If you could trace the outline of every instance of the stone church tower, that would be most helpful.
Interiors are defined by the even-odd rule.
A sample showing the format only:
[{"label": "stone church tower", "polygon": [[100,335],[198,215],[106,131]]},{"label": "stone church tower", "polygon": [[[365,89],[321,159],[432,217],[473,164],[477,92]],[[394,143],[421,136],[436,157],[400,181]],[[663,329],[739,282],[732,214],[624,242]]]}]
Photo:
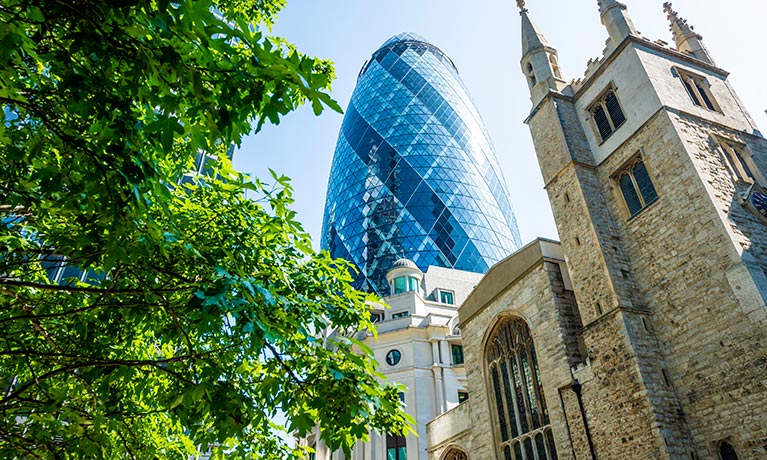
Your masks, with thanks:
[{"label": "stone church tower", "polygon": [[[429,429],[432,459],[461,454],[470,459],[675,459],[698,460],[767,459],[767,192],[767,143],[730,85],[727,71],[718,67],[697,33],[666,3],[674,45],[646,39],[636,30],[625,5],[614,0],[599,0],[600,16],[609,36],[602,58],[590,61],[584,77],[569,84],[563,81],[555,50],[532,22],[524,1],[520,0],[523,52],[521,67],[530,88],[532,107],[528,122],[562,244],[538,240],[493,268],[460,309],[471,404],[432,422]],[[498,343],[508,339],[507,352]],[[463,429],[458,419],[470,420]]]},{"label": "stone church tower", "polygon": [[599,1],[601,19],[609,34],[604,57],[590,63],[586,76],[568,87],[562,82],[555,51],[535,28],[522,4],[523,49],[522,67],[528,79],[533,106],[528,122],[561,239],[583,326],[581,337],[590,363],[589,381],[581,381],[582,395],[599,458],[657,458],[715,458],[723,443],[735,446],[740,458],[767,458],[767,236],[767,227],[751,204],[740,202],[764,181],[767,170],[767,145],[727,80],[728,72],[717,67],[698,34],[665,3],[676,47],[647,40],[637,32],[623,4],[613,0]]}]

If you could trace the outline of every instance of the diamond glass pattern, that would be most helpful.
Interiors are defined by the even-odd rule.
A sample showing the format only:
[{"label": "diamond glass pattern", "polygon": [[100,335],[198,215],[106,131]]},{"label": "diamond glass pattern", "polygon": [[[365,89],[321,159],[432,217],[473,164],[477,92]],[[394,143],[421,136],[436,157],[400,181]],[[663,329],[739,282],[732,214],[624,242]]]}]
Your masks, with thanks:
[{"label": "diamond glass pattern", "polygon": [[363,67],[343,121],[330,173],[321,244],[332,256],[347,259],[359,269],[355,287],[383,295],[389,294],[385,274],[395,260],[407,256],[423,270],[432,265],[483,273],[492,265],[520,247],[519,233],[494,150],[482,121],[452,61],[440,50],[415,34],[403,33],[390,38]]}]

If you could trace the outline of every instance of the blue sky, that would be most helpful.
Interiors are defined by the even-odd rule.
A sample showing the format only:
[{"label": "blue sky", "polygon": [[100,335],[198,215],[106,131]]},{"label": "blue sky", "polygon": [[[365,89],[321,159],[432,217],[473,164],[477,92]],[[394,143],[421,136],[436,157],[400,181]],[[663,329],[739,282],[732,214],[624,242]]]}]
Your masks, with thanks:
[{"label": "blue sky", "polygon": [[[331,95],[345,108],[351,96],[359,70],[372,53],[391,36],[404,31],[415,32],[443,50],[455,63],[488,128],[506,179],[524,244],[539,236],[558,239],[527,127],[523,122],[531,107],[528,90],[520,70],[520,22],[516,2],[511,0],[479,0],[472,2],[453,0],[290,0],[279,17],[273,32],[290,40],[303,52],[335,61],[336,76]],[[315,247],[319,247],[325,195],[330,166],[343,115],[329,111],[316,118],[308,107],[284,117],[279,126],[266,126],[260,133],[248,137],[235,155],[235,167],[266,180],[270,168],[293,179],[298,217],[313,237]],[[703,37],[719,66],[731,72],[731,82],[763,132],[767,134],[767,93],[763,77],[767,70],[765,18],[767,14],[767,3],[763,0],[675,0],[672,5]],[[588,59],[601,56],[608,33],[600,23],[596,0],[527,0],[530,15],[558,52],[563,75],[567,81],[582,76]],[[661,0],[624,0],[636,27],[649,39],[672,42]]]}]

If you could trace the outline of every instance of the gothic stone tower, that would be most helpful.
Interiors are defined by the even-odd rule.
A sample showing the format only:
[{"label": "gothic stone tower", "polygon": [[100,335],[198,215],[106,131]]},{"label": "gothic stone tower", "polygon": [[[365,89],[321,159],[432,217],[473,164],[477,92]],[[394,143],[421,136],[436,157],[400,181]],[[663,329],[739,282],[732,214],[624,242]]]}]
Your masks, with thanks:
[{"label": "gothic stone tower", "polygon": [[561,78],[556,52],[532,23],[521,0],[523,46],[522,69],[529,83],[533,106],[528,122],[560,236],[583,326],[580,333],[588,359],[573,371],[580,384],[586,420],[582,420],[575,396],[564,399],[573,455],[579,459],[767,459],[767,226],[764,188],[767,184],[767,144],[728,81],[728,73],[717,66],[696,32],[666,4],[675,46],[647,40],[636,30],[623,4],[613,0],[599,0],[600,15],[609,35],[603,58],[590,62],[585,77],[567,85]]}]

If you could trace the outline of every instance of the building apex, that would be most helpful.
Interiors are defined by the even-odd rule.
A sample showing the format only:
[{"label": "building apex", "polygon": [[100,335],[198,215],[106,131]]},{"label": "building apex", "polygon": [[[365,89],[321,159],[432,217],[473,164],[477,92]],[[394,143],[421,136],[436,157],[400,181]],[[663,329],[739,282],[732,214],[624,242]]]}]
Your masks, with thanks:
[{"label": "building apex", "polygon": [[[521,33],[522,37],[522,54],[523,56],[532,50],[550,47],[546,39],[529,17],[527,8],[522,8],[520,12],[522,19]],[[524,5],[524,0],[519,0],[518,3]]]},{"label": "building apex", "polygon": [[663,6],[669,20],[671,24],[670,29],[674,36],[674,39],[679,43],[686,38],[694,37],[701,39],[702,37],[694,31],[694,27],[690,26],[685,19],[681,18],[677,12],[673,10],[671,2],[665,2]]},{"label": "building apex", "polygon": [[626,10],[626,6],[619,2],[615,0],[598,0],[599,11],[601,15],[603,14],[611,8],[617,6],[621,7]]},{"label": "building apex", "polygon": [[520,14],[522,14],[528,12],[528,9],[526,8],[526,4],[525,0],[517,0],[517,5],[520,10]]}]

